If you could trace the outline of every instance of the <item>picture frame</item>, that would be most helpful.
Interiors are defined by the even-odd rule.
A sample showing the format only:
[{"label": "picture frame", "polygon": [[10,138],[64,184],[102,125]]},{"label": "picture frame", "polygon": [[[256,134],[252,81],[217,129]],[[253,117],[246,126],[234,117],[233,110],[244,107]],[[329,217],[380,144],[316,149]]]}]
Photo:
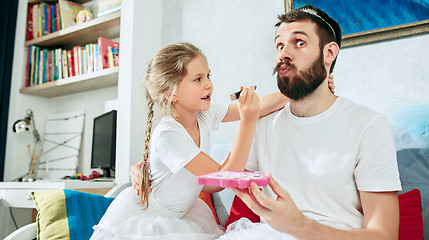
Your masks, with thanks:
[{"label": "picture frame", "polygon": [[[426,6],[416,7],[419,3],[423,3],[429,6],[429,0],[417,0],[405,1],[400,5],[391,6],[387,1],[380,1],[380,5],[376,9],[368,4],[366,6],[365,2],[371,3],[367,0],[350,0],[346,1],[348,6],[343,12],[340,5],[331,3],[333,1],[325,0],[312,1],[310,0],[284,0],[285,12],[290,11],[296,7],[302,6],[308,3],[316,6],[322,9],[339,22],[342,27],[349,22],[355,23],[364,19],[382,19],[386,26],[380,27],[379,22],[374,20],[365,22],[365,28],[359,29],[359,25],[350,33],[343,29],[343,36],[342,47],[347,47],[376,42],[419,34],[429,32],[429,7]],[[372,11],[383,15],[378,16],[374,14],[370,15],[366,12]],[[344,12],[345,19],[340,17],[336,18],[335,16]],[[360,11],[359,14],[347,14],[352,11]],[[360,18],[353,19],[354,16],[360,16]],[[420,10],[417,17],[416,9]],[[389,8],[396,10],[389,12]],[[402,16],[394,16],[399,13]],[[400,10],[396,11],[399,7]],[[320,1],[320,7],[318,4]]]}]

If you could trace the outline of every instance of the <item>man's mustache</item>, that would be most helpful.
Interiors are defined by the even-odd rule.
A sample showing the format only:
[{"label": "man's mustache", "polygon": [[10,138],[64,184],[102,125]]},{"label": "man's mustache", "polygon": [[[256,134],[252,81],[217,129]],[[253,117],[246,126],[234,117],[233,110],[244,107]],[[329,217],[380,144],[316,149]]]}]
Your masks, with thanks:
[{"label": "man's mustache", "polygon": [[293,64],[289,62],[291,61],[282,61],[278,63],[277,63],[274,69],[273,70],[273,75],[277,73],[278,73],[279,69],[282,65],[284,65],[288,67],[297,72],[298,72],[296,66]]}]

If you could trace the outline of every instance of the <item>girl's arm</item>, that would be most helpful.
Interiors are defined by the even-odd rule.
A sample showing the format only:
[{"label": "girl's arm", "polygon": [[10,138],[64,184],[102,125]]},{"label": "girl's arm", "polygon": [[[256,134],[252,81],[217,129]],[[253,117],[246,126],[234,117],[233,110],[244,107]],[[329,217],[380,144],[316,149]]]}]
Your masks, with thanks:
[{"label": "girl's arm", "polygon": [[[250,89],[246,89],[241,93],[238,105],[241,120],[238,128],[238,132],[230,153],[226,159],[221,165],[218,163],[205,153],[201,152],[185,166],[186,169],[197,176],[221,170],[239,171],[243,171],[247,161],[256,124],[259,117],[260,104],[257,95]],[[217,187],[209,189],[212,192],[221,190],[222,188]]]},{"label": "girl's arm", "polygon": [[[267,115],[284,107],[289,101],[289,99],[281,93],[277,92],[260,97],[260,112],[259,117],[263,117]],[[228,110],[222,122],[227,122],[240,120],[240,116],[238,110],[237,104],[233,103],[234,104],[229,104]],[[328,86],[331,90],[333,94],[334,92],[335,87],[333,79],[333,75],[329,75]]]},{"label": "girl's arm", "polygon": [[[274,93],[266,95],[260,98],[260,110],[259,117],[263,117],[271,113],[284,107],[289,100],[289,99],[279,92],[275,93]],[[229,106],[226,114],[222,122],[227,122],[240,120],[240,117],[237,104],[233,103],[235,104],[229,104]]]}]

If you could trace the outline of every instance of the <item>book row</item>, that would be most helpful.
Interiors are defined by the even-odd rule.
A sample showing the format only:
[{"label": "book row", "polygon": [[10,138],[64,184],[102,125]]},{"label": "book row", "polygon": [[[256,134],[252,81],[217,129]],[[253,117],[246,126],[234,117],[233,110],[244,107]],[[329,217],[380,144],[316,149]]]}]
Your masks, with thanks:
[{"label": "book row", "polygon": [[26,78],[25,81],[25,87],[33,86],[61,79],[89,73],[112,67],[119,66],[119,43],[110,39],[99,37],[97,43],[91,43],[84,46],[76,46],[69,50],[60,48],[54,49],[48,49],[33,45],[27,46]]},{"label": "book row", "polygon": [[27,24],[26,39],[27,41],[36,38],[49,34],[68,27],[72,26],[76,24],[76,16],[80,10],[85,10],[89,11],[89,8],[79,4],[72,2],[63,0],[59,0],[58,2],[51,3],[47,2],[35,3],[29,3],[27,11]]}]

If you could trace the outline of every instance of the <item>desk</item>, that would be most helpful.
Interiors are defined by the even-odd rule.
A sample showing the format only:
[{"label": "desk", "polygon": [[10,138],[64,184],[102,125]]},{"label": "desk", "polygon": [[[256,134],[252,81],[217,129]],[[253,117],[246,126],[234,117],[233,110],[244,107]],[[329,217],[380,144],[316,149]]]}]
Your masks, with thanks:
[{"label": "desk", "polygon": [[76,180],[69,180],[47,181],[40,180],[35,182],[0,182],[0,205],[5,207],[24,208],[35,208],[35,205],[31,197],[31,192],[36,192],[52,190],[57,189],[71,189],[80,191],[85,192],[98,194],[103,195],[113,187],[117,184],[114,181],[110,182],[96,182]]}]

